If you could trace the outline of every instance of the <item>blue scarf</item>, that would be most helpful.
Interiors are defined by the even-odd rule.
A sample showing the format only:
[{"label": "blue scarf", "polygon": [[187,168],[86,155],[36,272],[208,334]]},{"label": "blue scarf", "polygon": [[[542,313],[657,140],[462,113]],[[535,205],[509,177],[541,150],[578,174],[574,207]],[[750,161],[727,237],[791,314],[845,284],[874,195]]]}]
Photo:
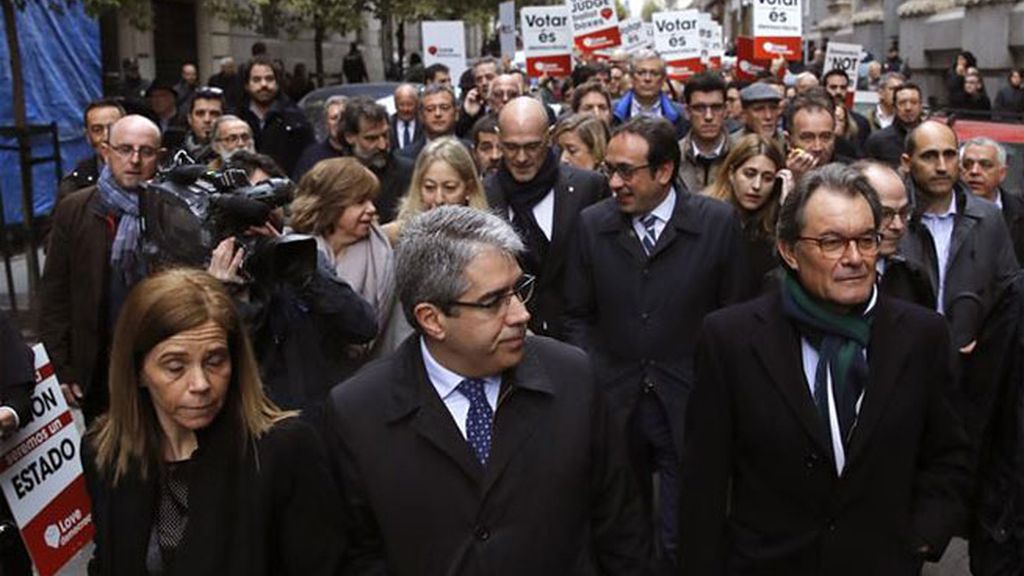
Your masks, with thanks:
[{"label": "blue scarf", "polygon": [[145,277],[145,267],[141,258],[140,237],[141,224],[138,195],[133,192],[127,192],[116,183],[108,166],[104,166],[97,182],[99,197],[99,204],[102,214],[114,216],[119,221],[111,252],[110,262],[113,273],[118,274],[125,287],[129,288]]}]

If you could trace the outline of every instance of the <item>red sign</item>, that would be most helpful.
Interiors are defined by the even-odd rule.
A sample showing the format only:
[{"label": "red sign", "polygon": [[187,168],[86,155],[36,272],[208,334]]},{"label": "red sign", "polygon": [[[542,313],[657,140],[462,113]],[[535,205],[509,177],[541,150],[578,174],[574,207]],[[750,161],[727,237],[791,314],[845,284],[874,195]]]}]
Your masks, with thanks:
[{"label": "red sign", "polygon": [[94,526],[91,520],[90,503],[85,484],[84,477],[80,475],[64,490],[53,499],[40,513],[21,529],[23,539],[37,570],[42,575],[56,574],[78,551],[91,542],[94,534]]},{"label": "red sign", "polygon": [[802,38],[798,37],[757,37],[754,41],[754,51],[753,56],[758,59],[771,61],[781,56],[785,59],[791,61],[798,61],[802,59]]},{"label": "red sign", "polygon": [[690,77],[703,71],[704,68],[699,57],[666,61],[667,76],[671,79],[675,80],[684,81],[690,78]]},{"label": "red sign", "polygon": [[571,55],[555,55],[551,56],[528,57],[526,63],[528,76],[533,77],[542,77],[545,73],[550,77],[559,77],[570,76],[572,69],[572,59]]},{"label": "red sign", "polygon": [[737,78],[744,81],[753,81],[766,71],[770,70],[770,61],[756,59],[754,56],[754,42],[752,38],[748,37],[738,37],[736,41],[736,53],[737,57],[736,61],[735,72]]},{"label": "red sign", "polygon": [[591,52],[598,50],[612,48],[621,45],[621,35],[617,24],[612,27],[595,31],[582,36],[576,36],[574,39],[576,48],[583,52]]}]

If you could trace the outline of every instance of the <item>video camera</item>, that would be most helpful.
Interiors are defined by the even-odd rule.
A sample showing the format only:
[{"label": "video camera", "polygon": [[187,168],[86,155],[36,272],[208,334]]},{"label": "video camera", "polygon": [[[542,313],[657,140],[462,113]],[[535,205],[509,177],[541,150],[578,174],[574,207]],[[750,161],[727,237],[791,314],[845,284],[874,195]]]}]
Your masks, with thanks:
[{"label": "video camera", "polygon": [[219,172],[210,170],[205,165],[193,163],[185,154],[179,153],[169,167],[159,172],[154,180],[147,184],[140,197],[143,255],[150,270],[175,265],[206,267],[212,252],[224,238],[234,237],[245,251],[241,272],[242,276],[258,284],[289,282],[304,283],[316,272],[317,250],[315,241],[311,236],[292,234],[274,237],[246,234],[250,227],[264,226],[273,210],[290,203],[293,184],[288,178],[272,178],[251,186],[246,171],[234,169]]}]

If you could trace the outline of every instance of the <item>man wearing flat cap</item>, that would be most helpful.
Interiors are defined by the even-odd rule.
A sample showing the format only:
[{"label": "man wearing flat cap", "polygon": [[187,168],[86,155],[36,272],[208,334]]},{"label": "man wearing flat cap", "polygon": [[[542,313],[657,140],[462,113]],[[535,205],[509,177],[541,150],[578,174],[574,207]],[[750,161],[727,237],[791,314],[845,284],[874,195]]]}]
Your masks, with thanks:
[{"label": "man wearing flat cap", "polygon": [[768,83],[756,82],[741,90],[740,95],[743,111],[744,128],[732,135],[737,139],[748,134],[760,134],[767,138],[776,140],[781,146],[783,143],[783,136],[779,128],[779,120],[782,110],[780,104],[782,98],[777,89]]}]

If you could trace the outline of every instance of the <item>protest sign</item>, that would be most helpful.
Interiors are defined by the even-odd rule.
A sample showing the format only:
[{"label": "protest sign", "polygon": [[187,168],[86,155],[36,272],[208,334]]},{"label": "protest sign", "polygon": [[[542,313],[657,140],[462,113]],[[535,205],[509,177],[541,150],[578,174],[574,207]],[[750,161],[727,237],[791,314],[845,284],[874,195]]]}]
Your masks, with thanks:
[{"label": "protest sign", "polygon": [[614,0],[566,0],[566,4],[570,11],[573,36],[576,48],[585,53],[608,49],[620,46],[621,42],[618,17],[615,9]]},{"label": "protest sign", "polygon": [[714,23],[710,14],[701,11],[698,15],[698,24],[700,51],[700,63],[706,69],[710,63],[710,53],[712,42],[712,35],[714,31]]},{"label": "protest sign", "polygon": [[36,383],[31,400],[32,420],[0,444],[0,481],[4,495],[22,535],[26,547],[38,573],[42,576],[54,575],[83,547],[93,539],[94,527],[79,452],[81,439],[43,346],[38,344],[33,350],[35,355]]},{"label": "protest sign", "polygon": [[753,16],[754,58],[770,61],[780,56],[787,60],[798,61],[802,56],[802,27],[801,0],[753,0]]},{"label": "protest sign", "polygon": [[655,50],[661,54],[666,63],[668,77],[677,80],[684,80],[702,70],[701,59],[699,20],[699,11],[691,10],[657,12],[651,15],[654,28],[654,40]]},{"label": "protest sign", "polygon": [[644,22],[638,18],[627,18],[619,23],[621,42],[621,48],[628,53],[638,50],[652,48],[651,40],[644,26]]},{"label": "protest sign", "polygon": [[711,46],[709,52],[709,61],[708,66],[712,69],[717,70],[721,68],[724,51],[723,29],[722,25],[714,22],[711,40]]},{"label": "protest sign", "polygon": [[516,50],[515,9],[515,5],[514,1],[507,1],[499,4],[499,33],[501,53],[502,58],[506,58],[510,60],[514,59]]},{"label": "protest sign", "polygon": [[466,68],[466,56],[464,23],[460,21],[423,21],[422,25],[423,63],[425,67],[438,63],[448,66],[452,80],[460,78]]},{"label": "protest sign", "polygon": [[759,75],[766,71],[770,70],[770,61],[754,58],[754,39],[750,37],[745,37],[741,36],[736,38],[736,59],[735,72],[737,79],[748,82],[756,80]]},{"label": "protest sign", "polygon": [[852,106],[857,84],[859,67],[863,54],[862,45],[833,42],[829,42],[824,63],[823,72],[827,73],[835,69],[845,72],[849,82],[846,98],[846,106]]},{"label": "protest sign", "polygon": [[521,27],[527,74],[531,77],[540,77],[546,72],[548,76],[557,77],[568,76],[572,69],[572,36],[569,11],[566,6],[547,6],[545,7],[530,7],[521,9]]}]

